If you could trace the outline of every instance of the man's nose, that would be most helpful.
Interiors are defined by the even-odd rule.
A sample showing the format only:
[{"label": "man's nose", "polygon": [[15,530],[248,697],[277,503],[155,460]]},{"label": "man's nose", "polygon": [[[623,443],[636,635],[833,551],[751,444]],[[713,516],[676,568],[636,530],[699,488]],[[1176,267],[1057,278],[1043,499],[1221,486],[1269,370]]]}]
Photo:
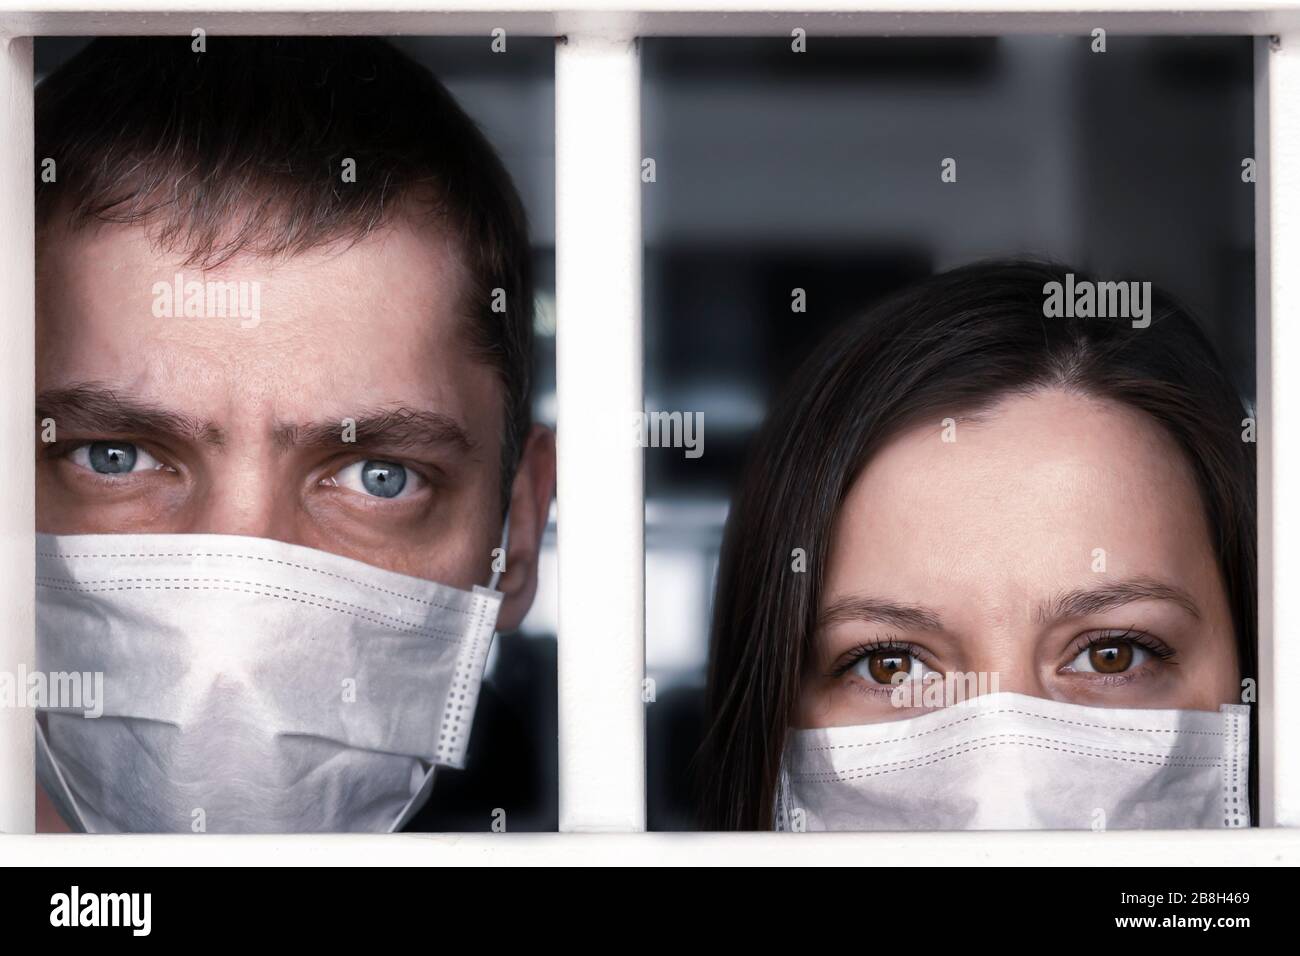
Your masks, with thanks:
[{"label": "man's nose", "polygon": [[267,466],[252,460],[245,460],[221,469],[203,490],[191,511],[189,532],[206,533],[250,536],[296,543],[296,509],[292,492]]}]

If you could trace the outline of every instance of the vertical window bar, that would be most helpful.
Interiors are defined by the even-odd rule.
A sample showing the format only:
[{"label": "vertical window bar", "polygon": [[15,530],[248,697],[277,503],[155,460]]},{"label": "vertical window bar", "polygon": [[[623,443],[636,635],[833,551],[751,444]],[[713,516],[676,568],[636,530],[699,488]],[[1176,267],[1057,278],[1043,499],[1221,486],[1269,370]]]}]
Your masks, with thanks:
[{"label": "vertical window bar", "polygon": [[1261,826],[1300,826],[1300,666],[1300,496],[1300,444],[1296,439],[1296,423],[1300,414],[1300,332],[1292,318],[1300,313],[1300,105],[1300,33],[1293,33],[1257,39],[1256,133],[1259,176],[1256,186],[1258,305],[1257,360],[1260,400],[1259,490],[1260,646],[1259,740],[1253,741],[1260,759]]},{"label": "vertical window bar", "polygon": [[0,672],[13,683],[16,706],[0,706],[0,831],[10,833],[34,832],[34,711],[26,705],[24,676],[35,669],[34,624],[34,446],[34,391],[33,387],[34,317],[33,63],[31,38],[0,37],[0,374],[8,391],[0,405],[0,441],[10,465],[0,486],[0,653]]},{"label": "vertical window bar", "polygon": [[639,56],[632,37],[574,35],[558,41],[555,67],[558,444],[559,686],[559,818],[561,831],[639,831],[645,829],[644,708],[644,550],[641,448],[634,438],[633,418],[642,408],[642,379]]}]

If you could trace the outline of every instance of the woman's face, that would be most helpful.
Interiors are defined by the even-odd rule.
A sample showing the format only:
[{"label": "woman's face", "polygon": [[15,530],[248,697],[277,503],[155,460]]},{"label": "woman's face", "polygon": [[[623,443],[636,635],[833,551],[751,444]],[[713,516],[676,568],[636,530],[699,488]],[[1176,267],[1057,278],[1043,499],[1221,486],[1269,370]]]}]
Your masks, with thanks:
[{"label": "woman's face", "polygon": [[939,421],[899,434],[875,456],[854,483],[834,525],[812,664],[801,688],[799,727],[849,725],[916,716],[927,699],[922,694],[895,694],[890,680],[921,681],[956,672],[987,687],[1091,706],[1214,710],[1239,698],[1239,677],[1230,611],[1193,475],[1183,453],[1152,419],[1126,406],[1060,390],[1047,390],[1006,400],[946,431]]}]

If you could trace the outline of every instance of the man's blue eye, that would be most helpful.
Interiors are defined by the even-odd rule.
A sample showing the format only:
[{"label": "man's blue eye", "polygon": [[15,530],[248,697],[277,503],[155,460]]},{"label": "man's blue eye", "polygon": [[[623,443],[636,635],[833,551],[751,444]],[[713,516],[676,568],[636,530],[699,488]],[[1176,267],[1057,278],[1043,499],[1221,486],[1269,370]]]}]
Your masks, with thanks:
[{"label": "man's blue eye", "polygon": [[367,492],[379,497],[390,498],[397,496],[404,488],[407,478],[407,471],[401,464],[374,460],[363,463],[361,478],[362,483]]},{"label": "man's blue eye", "polygon": [[414,496],[427,485],[419,471],[392,461],[376,459],[354,461],[341,469],[331,477],[324,479],[322,483],[344,489],[369,498],[404,501]]},{"label": "man's blue eye", "polygon": [[118,477],[158,471],[171,471],[146,450],[131,442],[116,440],[97,440],[80,444],[68,453],[68,460],[78,468],[102,476]]},{"label": "man's blue eye", "polygon": [[92,442],[88,447],[88,461],[93,470],[102,474],[118,474],[129,473],[133,470],[138,456],[136,447],[132,443],[118,442],[101,442]]}]

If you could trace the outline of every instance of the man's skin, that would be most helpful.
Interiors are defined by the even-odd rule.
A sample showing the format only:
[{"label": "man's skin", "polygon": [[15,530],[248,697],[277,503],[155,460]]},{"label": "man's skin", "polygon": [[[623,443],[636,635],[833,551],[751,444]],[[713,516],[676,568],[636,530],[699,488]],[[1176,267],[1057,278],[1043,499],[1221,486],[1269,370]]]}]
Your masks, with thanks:
[{"label": "man's skin", "polygon": [[[69,232],[55,215],[38,238],[36,356],[37,424],[36,530],[48,533],[222,533],[276,539],[349,557],[386,569],[467,589],[490,580],[492,550],[499,546],[503,518],[500,502],[504,391],[496,370],[471,354],[467,319],[456,312],[463,273],[455,243],[431,226],[403,216],[351,246],[338,243],[275,260],[246,253],[210,271],[185,264],[185,251],[160,248],[143,225],[102,225]],[[509,539],[498,630],[517,629],[536,594],[538,554],[556,478],[554,434],[534,425],[527,438],[510,496]],[[260,282],[260,319],[154,317],[154,283],[171,283],[179,271],[186,281]],[[104,474],[94,468],[90,442],[130,442],[137,456],[130,474]],[[403,465],[406,484],[395,498],[374,495],[361,480],[366,460]],[[68,830],[38,785],[37,832]],[[40,441],[41,421],[54,420],[57,442]],[[344,419],[356,420],[356,443],[343,442]]]}]

